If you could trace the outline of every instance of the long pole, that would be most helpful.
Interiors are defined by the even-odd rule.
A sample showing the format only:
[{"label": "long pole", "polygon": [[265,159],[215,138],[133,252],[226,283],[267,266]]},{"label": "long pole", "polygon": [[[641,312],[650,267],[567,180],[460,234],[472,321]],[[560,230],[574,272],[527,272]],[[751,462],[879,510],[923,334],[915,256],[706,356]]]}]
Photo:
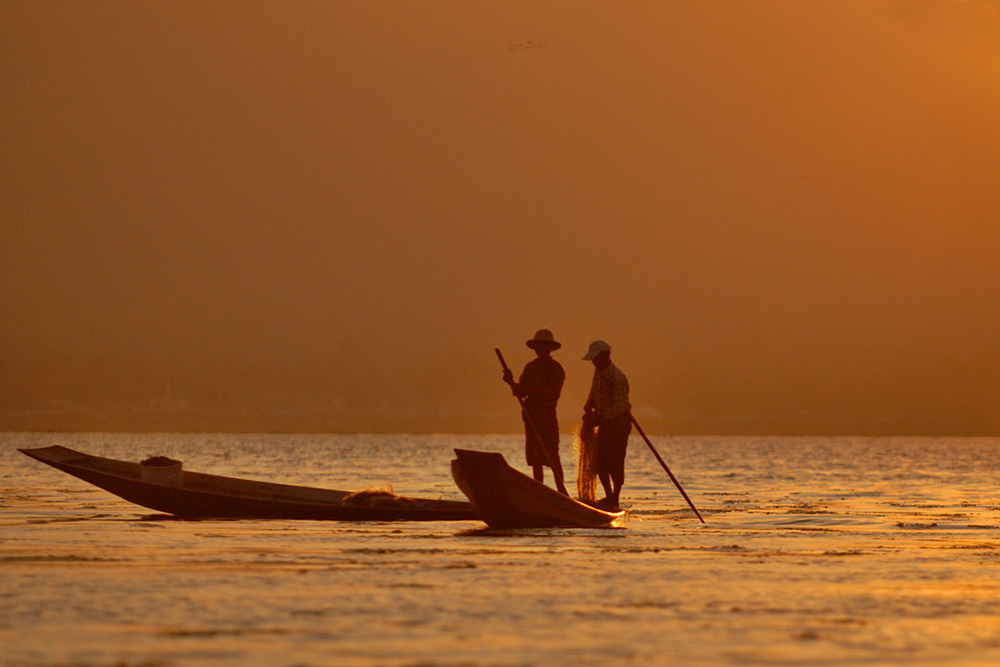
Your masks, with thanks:
[{"label": "long pole", "polygon": [[[569,495],[565,487],[563,475],[560,466],[556,465],[537,428],[530,414],[525,408],[522,397],[515,393],[514,395],[520,405],[524,418],[544,455],[546,461],[553,472],[557,484],[557,488],[564,494]],[[499,348],[495,348],[496,355],[501,364],[504,371],[508,371],[509,369]]]},{"label": "long pole", "polygon": [[634,416],[630,414],[631,421],[657,460],[661,465],[696,515],[704,525],[705,521],[684,490],[679,482],[671,471],[636,420]]}]

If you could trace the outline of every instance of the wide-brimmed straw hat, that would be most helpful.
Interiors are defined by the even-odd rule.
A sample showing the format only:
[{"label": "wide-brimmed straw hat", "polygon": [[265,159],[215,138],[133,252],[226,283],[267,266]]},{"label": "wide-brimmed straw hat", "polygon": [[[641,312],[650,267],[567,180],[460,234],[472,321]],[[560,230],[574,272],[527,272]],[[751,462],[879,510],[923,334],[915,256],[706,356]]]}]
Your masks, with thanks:
[{"label": "wide-brimmed straw hat", "polygon": [[583,358],[583,360],[592,360],[604,351],[610,352],[611,348],[609,344],[603,340],[598,339],[592,342],[587,353]]},{"label": "wide-brimmed straw hat", "polygon": [[532,339],[526,341],[526,345],[532,349],[545,348],[543,349],[555,350],[561,348],[561,343],[555,341],[552,332],[546,328],[542,328],[537,331]]}]

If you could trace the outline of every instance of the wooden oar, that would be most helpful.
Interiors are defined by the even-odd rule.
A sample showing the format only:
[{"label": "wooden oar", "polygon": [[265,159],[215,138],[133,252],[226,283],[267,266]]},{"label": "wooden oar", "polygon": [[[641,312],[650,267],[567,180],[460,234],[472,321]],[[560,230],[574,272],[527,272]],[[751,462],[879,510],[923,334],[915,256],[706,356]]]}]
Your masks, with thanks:
[{"label": "wooden oar", "polygon": [[[558,490],[564,494],[568,495],[564,482],[562,471],[560,466],[556,465],[554,460],[544,443],[539,432],[532,419],[530,414],[525,408],[523,398],[515,393],[514,396],[518,401],[522,411],[525,420],[538,443],[549,466],[552,470],[556,481]],[[499,348],[495,348],[495,352],[505,372],[509,369]]]},{"label": "wooden oar", "polygon": [[657,460],[661,465],[696,515],[704,525],[705,521],[684,490],[681,485],[657,451],[636,420],[634,416],[630,414],[631,421]]}]

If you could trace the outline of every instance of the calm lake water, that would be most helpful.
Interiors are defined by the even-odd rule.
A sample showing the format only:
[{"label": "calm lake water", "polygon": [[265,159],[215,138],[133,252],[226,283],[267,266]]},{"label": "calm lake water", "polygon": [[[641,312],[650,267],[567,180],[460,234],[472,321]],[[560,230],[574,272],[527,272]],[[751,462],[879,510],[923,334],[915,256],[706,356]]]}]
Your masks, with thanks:
[{"label": "calm lake water", "polygon": [[[639,438],[631,438],[623,502],[631,503],[631,516],[621,529],[488,532],[480,522],[390,523],[168,520],[21,455],[16,448],[61,444],[93,454],[131,460],[162,454],[183,460],[189,470],[351,490],[384,485],[403,495],[460,498],[448,471],[453,447],[500,451],[519,469],[525,469],[519,436],[398,435],[38,434],[0,434],[0,660],[4,666],[208,665],[243,666],[422,665],[1000,665],[1000,439],[674,437],[652,439],[708,522],[700,525]],[[569,479],[575,475],[568,436],[562,449]]]}]

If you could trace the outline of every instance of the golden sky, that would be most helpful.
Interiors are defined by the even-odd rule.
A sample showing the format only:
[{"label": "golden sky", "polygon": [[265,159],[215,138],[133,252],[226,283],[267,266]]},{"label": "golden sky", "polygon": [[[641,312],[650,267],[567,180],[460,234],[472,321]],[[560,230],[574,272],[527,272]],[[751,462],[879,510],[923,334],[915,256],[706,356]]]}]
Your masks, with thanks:
[{"label": "golden sky", "polygon": [[495,345],[518,367],[531,357],[523,343],[541,325],[554,330],[569,377],[560,412],[566,432],[579,415],[593,369],[580,359],[591,338],[606,338],[631,381],[636,409],[664,432],[858,432],[1000,432],[1000,2],[950,0],[573,2],[263,2],[77,3],[9,1],[0,6],[0,373],[0,408],[146,404],[169,385],[194,406],[318,407],[349,414],[414,414],[431,430],[482,428],[517,426],[516,406],[498,379]]}]

